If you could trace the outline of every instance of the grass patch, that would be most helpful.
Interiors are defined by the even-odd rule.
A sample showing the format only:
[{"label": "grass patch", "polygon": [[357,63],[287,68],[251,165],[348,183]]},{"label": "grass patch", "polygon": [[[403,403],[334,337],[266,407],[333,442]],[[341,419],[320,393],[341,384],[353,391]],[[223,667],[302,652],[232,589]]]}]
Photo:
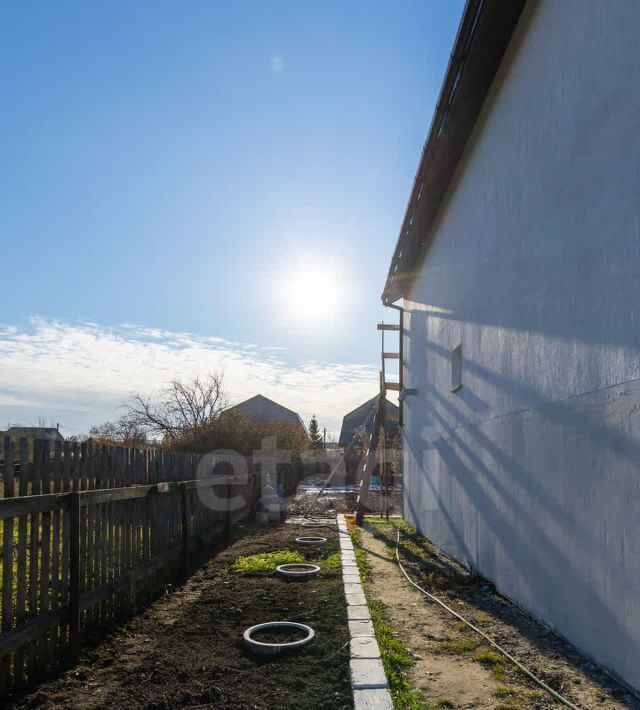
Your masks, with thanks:
[{"label": "grass patch", "polygon": [[397,637],[392,627],[386,619],[382,606],[378,601],[368,601],[372,620],[383,663],[389,684],[395,707],[405,710],[428,710],[429,707],[420,694],[414,690],[406,677],[406,673],[413,663],[413,658]]},{"label": "grass patch", "polygon": [[493,666],[502,662],[503,658],[499,654],[492,651],[480,651],[475,654],[474,659],[478,662],[488,666]]},{"label": "grass patch", "polygon": [[508,677],[505,669],[502,664],[495,664],[491,669],[491,674],[493,678],[497,681],[501,683],[506,683]]},{"label": "grass patch", "polygon": [[528,690],[523,694],[529,699],[535,701],[545,697],[546,693],[541,690]]},{"label": "grass patch", "polygon": [[238,556],[231,565],[231,570],[239,574],[259,574],[267,572],[272,572],[278,566],[283,564],[300,563],[305,563],[305,558],[300,552],[294,551],[281,550],[275,552],[256,554],[248,556]]},{"label": "grass patch", "polygon": [[360,574],[362,582],[367,582],[371,580],[371,573],[369,565],[367,560],[366,553],[363,549],[359,548],[355,548],[355,553],[356,561]]},{"label": "grass patch", "polygon": [[[433,706],[426,703],[420,693],[413,689],[406,676],[407,671],[414,663],[412,656],[397,637],[391,625],[386,619],[382,605],[378,601],[369,599],[368,604],[383,664],[388,681],[395,708],[399,710],[434,710]],[[371,572],[365,551],[362,545],[362,531],[355,527],[351,532],[351,537],[354,547],[356,561],[362,581],[368,581],[371,577]]]},{"label": "grass patch", "polygon": [[496,697],[501,698],[511,697],[516,696],[518,692],[517,688],[511,685],[502,685],[497,688],[495,692]]},{"label": "grass patch", "polygon": [[478,651],[474,656],[474,660],[490,668],[492,677],[497,681],[504,684],[508,679],[503,663],[503,657],[499,654],[492,651],[486,650],[484,651]]},{"label": "grass patch", "polygon": [[397,531],[401,531],[399,550],[401,559],[406,563],[417,566],[415,572],[418,576],[420,583],[430,591],[436,593],[440,590],[446,589],[454,591],[461,587],[467,588],[477,583],[477,579],[461,566],[441,554],[433,544],[426,539],[412,526],[400,519],[391,519],[388,523],[374,518],[365,518],[367,523],[376,537],[385,543],[390,550],[394,550],[396,546]]},{"label": "grass patch", "polygon": [[403,532],[402,539],[402,546],[405,552],[408,552],[419,558],[428,560],[432,557],[427,544],[423,537],[418,533],[417,529],[400,519],[394,519],[387,521],[374,518],[366,518],[366,523],[372,526],[388,547],[395,548],[396,542],[396,530],[399,529]]},{"label": "grass patch", "polygon": [[342,564],[341,556],[340,552],[336,552],[328,555],[325,558],[318,561],[318,564],[324,569],[341,570]]},{"label": "grass patch", "polygon": [[435,653],[446,654],[459,654],[464,655],[476,650],[481,643],[479,639],[474,637],[463,637],[463,638],[438,642],[435,646],[433,650]]},{"label": "grass patch", "polygon": [[481,624],[488,623],[492,621],[492,617],[486,614],[482,613],[478,613],[475,617],[474,622],[477,624]]},{"label": "grass patch", "polygon": [[507,674],[503,664],[504,659],[500,654],[493,651],[478,651],[472,659],[491,669],[491,674],[494,680],[496,680],[500,683],[507,683]]},{"label": "grass patch", "polygon": [[351,532],[351,537],[354,548],[355,556],[361,579],[364,582],[370,581],[371,577],[371,572],[366,553],[362,544],[362,534],[361,530],[357,528],[353,528]]}]

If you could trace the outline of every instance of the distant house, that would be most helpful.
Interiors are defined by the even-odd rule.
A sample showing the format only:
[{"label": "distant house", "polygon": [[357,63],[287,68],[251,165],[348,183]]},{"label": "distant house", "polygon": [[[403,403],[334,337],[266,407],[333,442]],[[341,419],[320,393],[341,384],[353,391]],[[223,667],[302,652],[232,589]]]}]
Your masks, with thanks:
[{"label": "distant house", "polygon": [[5,436],[11,436],[12,440],[15,442],[22,438],[32,439],[47,440],[51,442],[58,441],[64,441],[64,437],[60,433],[58,429],[54,427],[32,427],[12,426],[2,434]]},{"label": "distant house", "polygon": [[302,419],[297,413],[270,399],[259,394],[227,409],[225,413],[234,412],[239,413],[254,421],[273,423],[274,422],[286,422],[295,425],[300,426],[306,433],[307,429]]},{"label": "distant house", "polygon": [[[356,432],[360,432],[369,436],[372,432],[374,418],[378,399],[377,395],[344,416],[339,441],[339,445],[346,448],[351,444]],[[398,406],[386,399],[386,407],[385,416],[387,433],[392,434],[397,434],[399,430],[398,423]]]},{"label": "distant house", "polygon": [[[51,427],[31,427],[13,426],[5,431],[0,432],[0,450],[2,450],[3,443],[5,435],[11,437],[17,461],[18,452],[21,439],[27,439],[27,453],[30,459],[33,455],[34,443],[35,440],[44,440],[50,442],[50,451],[53,451],[53,443],[57,441],[64,441],[64,437],[60,433],[57,428]],[[2,455],[2,462],[4,459],[4,452]]]}]

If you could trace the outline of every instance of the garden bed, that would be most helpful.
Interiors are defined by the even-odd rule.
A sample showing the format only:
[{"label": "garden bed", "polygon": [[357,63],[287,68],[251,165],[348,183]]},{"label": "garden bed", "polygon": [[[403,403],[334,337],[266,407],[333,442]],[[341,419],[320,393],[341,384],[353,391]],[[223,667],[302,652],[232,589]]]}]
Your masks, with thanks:
[{"label": "garden bed", "polygon": [[[149,709],[184,707],[214,708],[316,708],[330,710],[352,707],[349,668],[348,631],[336,531],[325,527],[321,532],[329,541],[320,547],[296,545],[295,538],[309,531],[293,524],[249,531],[213,559],[181,588],[168,593],[119,630],[82,655],[80,662],[57,678],[41,686],[12,705],[18,708],[43,707]],[[255,657],[245,647],[242,636],[246,628],[262,622],[281,620],[305,623],[315,629],[315,638],[301,649],[270,657]],[[320,565],[322,572],[305,581],[288,581],[273,573],[277,564],[308,561]]]}]

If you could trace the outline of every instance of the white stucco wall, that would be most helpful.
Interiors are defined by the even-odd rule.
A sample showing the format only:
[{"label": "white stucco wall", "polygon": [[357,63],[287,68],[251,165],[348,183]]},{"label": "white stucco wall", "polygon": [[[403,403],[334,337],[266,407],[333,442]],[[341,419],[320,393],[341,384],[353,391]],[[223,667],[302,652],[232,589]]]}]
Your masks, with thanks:
[{"label": "white stucco wall", "polygon": [[[495,582],[500,589],[636,688],[640,688],[640,211],[640,3],[623,0],[544,0],[526,10],[440,217],[436,234],[406,306],[405,386],[417,388],[418,394],[405,400],[405,515],[438,544]],[[450,351],[461,342],[463,351],[463,389],[450,394]]]}]

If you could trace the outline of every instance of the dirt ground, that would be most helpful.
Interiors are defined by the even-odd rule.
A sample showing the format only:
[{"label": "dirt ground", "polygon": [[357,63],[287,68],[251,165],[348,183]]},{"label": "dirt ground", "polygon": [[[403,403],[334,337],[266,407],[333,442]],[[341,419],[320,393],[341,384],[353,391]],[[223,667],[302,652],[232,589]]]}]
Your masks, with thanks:
[{"label": "dirt ground", "polygon": [[[363,543],[372,572],[372,579],[367,585],[367,593],[384,605],[385,614],[403,643],[415,660],[408,679],[432,706],[463,708],[498,708],[503,709],[561,707],[511,664],[486,653],[493,649],[486,643],[478,643],[479,636],[409,584],[402,574],[395,560],[396,527],[391,525],[369,524],[363,532]],[[580,707],[612,709],[629,708],[640,709],[640,702],[567,644],[496,593],[491,585],[470,575],[413,531],[402,536],[401,559],[411,578],[478,626],[545,682]]]},{"label": "dirt ground", "polygon": [[[319,490],[306,490],[300,491],[288,502],[288,510],[290,515],[326,515],[335,517],[336,513],[354,511],[357,497],[357,492],[346,492],[329,487],[318,495]],[[399,514],[402,509],[402,489],[391,490],[387,498],[381,496],[378,491],[372,491],[369,496],[368,507],[372,514],[376,514],[388,507],[390,515]]]},{"label": "dirt ground", "polygon": [[[181,588],[169,593],[93,648],[86,650],[77,665],[4,708],[73,708],[82,709],[157,710],[182,707],[228,709],[319,708],[329,710],[352,707],[348,662],[348,629],[340,569],[326,569],[307,582],[287,582],[268,572],[260,575],[239,575],[228,568],[237,556],[284,550],[300,550],[309,561],[320,561],[338,549],[336,528],[321,531],[330,543],[319,548],[301,548],[293,539],[310,531],[294,525],[282,525],[249,532],[213,558]],[[253,624],[276,620],[298,621],[309,624],[316,632],[315,638],[299,651],[259,660],[243,648],[242,632]]]}]

